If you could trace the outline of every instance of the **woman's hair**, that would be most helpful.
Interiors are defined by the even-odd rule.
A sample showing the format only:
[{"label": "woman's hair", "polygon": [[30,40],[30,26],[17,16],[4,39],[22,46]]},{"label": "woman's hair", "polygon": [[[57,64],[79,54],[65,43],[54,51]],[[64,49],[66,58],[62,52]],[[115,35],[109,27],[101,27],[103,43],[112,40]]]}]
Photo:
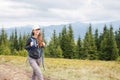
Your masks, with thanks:
[{"label": "woman's hair", "polygon": [[38,43],[39,46],[43,46],[43,42],[42,44],[43,40],[42,33],[39,34],[37,39]]},{"label": "woman's hair", "polygon": [[32,29],[31,36],[35,35],[34,34],[33,30]]},{"label": "woman's hair", "polygon": [[[39,46],[43,46],[43,42],[42,44],[43,40],[42,33],[40,32],[37,38],[37,42]],[[32,36],[34,36],[34,33],[32,29],[31,37]]]}]

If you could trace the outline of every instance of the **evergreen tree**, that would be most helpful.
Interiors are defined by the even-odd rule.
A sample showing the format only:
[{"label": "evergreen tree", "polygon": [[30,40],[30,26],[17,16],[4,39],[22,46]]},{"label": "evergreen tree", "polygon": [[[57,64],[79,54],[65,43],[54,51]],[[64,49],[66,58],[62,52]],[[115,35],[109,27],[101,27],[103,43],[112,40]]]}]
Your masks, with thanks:
[{"label": "evergreen tree", "polygon": [[1,30],[0,41],[0,45],[2,45],[2,44],[6,46],[8,46],[8,43],[7,34],[4,29],[3,27]]},{"label": "evergreen tree", "polygon": [[76,51],[76,58],[80,59],[84,59],[82,49],[82,44],[80,36],[79,36],[77,41],[77,45],[76,48],[77,46]]},{"label": "evergreen tree", "polygon": [[64,26],[62,30],[62,31],[59,36],[60,42],[60,46],[62,50],[63,54],[63,57],[66,58],[67,58],[67,55],[66,54],[67,50],[66,50],[68,46],[67,45],[67,33],[66,26]]},{"label": "evergreen tree", "polygon": [[48,46],[49,54],[51,57],[62,57],[62,50],[61,50],[58,38],[56,34],[56,31],[54,29],[53,37],[52,35],[51,41],[50,41]]},{"label": "evergreen tree", "polygon": [[66,58],[72,59],[73,58],[77,55],[73,54],[75,53],[75,44],[73,34],[72,26],[70,24],[68,29],[69,29],[67,32],[66,27],[66,26],[63,27],[62,32],[59,38],[60,38],[60,45],[63,52],[63,57]]},{"label": "evergreen tree", "polygon": [[75,50],[75,43],[73,33],[72,27],[73,26],[69,25],[68,30],[68,35],[67,33],[68,37],[67,39],[68,41],[67,47],[68,45],[67,50],[69,50],[65,53],[68,55],[68,58],[71,58],[69,59],[74,58],[76,57]]},{"label": "evergreen tree", "polygon": [[98,59],[98,57],[97,48],[95,44],[95,40],[92,33],[92,29],[91,24],[90,24],[88,32],[87,31],[84,39],[83,47],[84,45],[84,55],[83,53],[84,59]]},{"label": "evergreen tree", "polygon": [[19,35],[19,42],[18,43],[19,47],[18,45],[19,48],[17,49],[22,50],[24,49],[24,45],[21,33]]},{"label": "evergreen tree", "polygon": [[108,30],[106,25],[105,24],[103,31],[103,35],[102,33],[101,37],[100,49],[102,50],[100,50],[101,52],[99,53],[99,57],[101,60],[105,60],[109,57],[106,57],[110,55],[107,54],[108,47],[108,43],[107,45],[108,41],[107,43],[109,35],[109,30]]},{"label": "evergreen tree", "polygon": [[114,60],[118,58],[118,50],[117,46],[114,35],[113,30],[113,28],[111,24],[110,30],[106,30],[108,29],[105,27],[104,28],[103,39],[101,43],[101,49],[102,53],[101,54],[100,59],[105,60]]},{"label": "evergreen tree", "polygon": [[10,50],[13,55],[14,47],[14,33],[12,32],[10,36],[9,42],[10,46],[9,44],[10,47]]},{"label": "evergreen tree", "polygon": [[4,28],[1,29],[0,40],[0,54],[5,55],[9,55],[10,54],[10,50],[8,46],[9,46],[8,39],[7,38],[7,34],[4,29]]},{"label": "evergreen tree", "polygon": [[25,46],[27,39],[31,36],[30,33],[26,33],[28,34],[24,33],[22,37],[23,47],[24,49],[25,47]]},{"label": "evergreen tree", "polygon": [[111,24],[110,29],[110,37],[108,38],[110,38],[108,43],[109,45],[109,49],[110,47],[109,52],[110,54],[111,52],[110,60],[116,60],[118,57],[119,56],[118,51],[117,45],[115,39],[113,31],[113,28]]},{"label": "evergreen tree", "polygon": [[118,54],[119,52],[119,57],[120,55],[120,27],[119,30],[115,32],[115,38],[117,45],[117,46],[119,50]]},{"label": "evergreen tree", "polygon": [[97,49],[98,52],[100,47],[99,41],[98,30],[98,29],[96,29],[95,32],[95,42]]},{"label": "evergreen tree", "polygon": [[14,36],[15,34],[14,41],[14,50],[15,48],[18,52],[19,49],[18,38],[17,34],[18,36],[17,31],[17,29],[15,29],[15,31]]}]

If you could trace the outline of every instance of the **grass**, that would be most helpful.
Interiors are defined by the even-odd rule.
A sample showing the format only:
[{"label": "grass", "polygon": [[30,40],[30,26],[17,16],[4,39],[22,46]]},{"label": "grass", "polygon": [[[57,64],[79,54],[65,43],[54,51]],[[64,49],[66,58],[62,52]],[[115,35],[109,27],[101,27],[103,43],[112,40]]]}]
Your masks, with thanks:
[{"label": "grass", "polygon": [[[45,66],[46,70],[45,71],[42,69],[42,65],[41,68],[42,70],[44,75],[57,80],[120,80],[120,62],[114,61],[103,61],[91,60],[93,61],[89,60],[83,60],[67,59],[51,58],[45,58]],[[8,63],[12,64],[16,66],[20,66],[21,68],[25,68],[26,70],[30,70],[31,72],[31,70],[30,66],[26,63],[26,57],[12,56],[5,56],[1,55],[0,58],[0,64]]]}]

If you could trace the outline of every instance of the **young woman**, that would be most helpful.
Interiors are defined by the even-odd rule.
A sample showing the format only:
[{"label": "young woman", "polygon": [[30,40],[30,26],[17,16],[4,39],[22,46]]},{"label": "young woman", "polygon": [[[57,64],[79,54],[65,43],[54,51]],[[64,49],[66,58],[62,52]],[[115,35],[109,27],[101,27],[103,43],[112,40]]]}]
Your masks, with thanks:
[{"label": "young woman", "polygon": [[36,80],[34,79],[38,78],[38,80],[43,80],[43,76],[39,66],[40,66],[40,63],[42,59],[43,61],[42,57],[43,59],[43,53],[42,49],[45,45],[44,41],[43,43],[42,35],[40,29],[41,28],[37,25],[33,27],[31,37],[27,40],[26,45],[26,47],[25,47],[28,51],[28,59],[31,66],[33,70],[32,80]]}]

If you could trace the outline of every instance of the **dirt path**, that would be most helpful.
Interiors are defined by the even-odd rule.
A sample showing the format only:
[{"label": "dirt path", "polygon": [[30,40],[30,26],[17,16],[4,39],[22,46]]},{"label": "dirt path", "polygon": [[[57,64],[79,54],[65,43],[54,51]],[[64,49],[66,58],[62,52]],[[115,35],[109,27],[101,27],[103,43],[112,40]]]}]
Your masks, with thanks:
[{"label": "dirt path", "polygon": [[[30,79],[31,77],[31,72],[24,69],[19,68],[21,67],[16,67],[10,64],[0,64],[0,80],[32,80]],[[45,80],[55,80],[53,79],[48,78],[50,77],[45,77]]]}]

